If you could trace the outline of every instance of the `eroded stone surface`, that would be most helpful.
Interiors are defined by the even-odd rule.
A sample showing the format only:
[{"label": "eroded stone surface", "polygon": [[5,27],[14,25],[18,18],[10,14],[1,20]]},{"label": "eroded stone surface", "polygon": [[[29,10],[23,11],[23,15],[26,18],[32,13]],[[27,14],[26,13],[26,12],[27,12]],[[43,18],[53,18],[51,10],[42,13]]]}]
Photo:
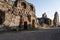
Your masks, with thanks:
[{"label": "eroded stone surface", "polygon": [[[11,0],[0,0],[0,9],[1,11],[4,12],[5,15],[5,19],[4,22],[1,24],[5,26],[19,26],[22,27],[23,25],[24,27],[27,26],[28,28],[32,26],[33,27],[33,26],[36,27],[37,26],[36,20],[37,21],[37,19],[35,14],[35,9],[34,6],[31,3],[26,2],[25,0],[16,0],[15,2],[13,2]],[[28,25],[31,25],[31,26]],[[0,12],[0,13],[2,13]],[[24,25],[26,25],[24,26]],[[2,16],[1,16],[2,17]]]},{"label": "eroded stone surface", "polygon": [[49,18],[48,19],[46,13],[44,13],[41,18],[38,18],[39,23],[41,27],[51,27],[53,24],[52,20]]},{"label": "eroded stone surface", "polygon": [[53,22],[54,26],[56,26],[56,28],[59,24],[59,16],[58,12],[55,12]]}]

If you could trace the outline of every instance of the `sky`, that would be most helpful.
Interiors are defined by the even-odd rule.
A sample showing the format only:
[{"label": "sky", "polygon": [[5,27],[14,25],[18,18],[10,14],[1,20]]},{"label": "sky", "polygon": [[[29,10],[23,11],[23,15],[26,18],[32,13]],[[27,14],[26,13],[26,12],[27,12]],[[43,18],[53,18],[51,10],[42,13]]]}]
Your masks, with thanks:
[{"label": "sky", "polygon": [[52,19],[52,21],[54,17],[54,13],[57,11],[59,15],[60,18],[60,0],[25,0],[30,3],[31,3],[35,6],[36,16],[38,17],[42,17],[42,14],[46,12],[48,18]]}]

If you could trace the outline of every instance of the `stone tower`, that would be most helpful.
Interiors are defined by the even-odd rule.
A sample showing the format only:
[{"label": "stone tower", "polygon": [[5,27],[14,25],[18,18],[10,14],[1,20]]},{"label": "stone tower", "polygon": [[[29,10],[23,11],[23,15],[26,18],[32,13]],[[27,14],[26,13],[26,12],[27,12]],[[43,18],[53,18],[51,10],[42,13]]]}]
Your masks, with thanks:
[{"label": "stone tower", "polygon": [[56,28],[59,24],[59,16],[58,12],[55,12],[53,22],[54,26],[56,26]]}]

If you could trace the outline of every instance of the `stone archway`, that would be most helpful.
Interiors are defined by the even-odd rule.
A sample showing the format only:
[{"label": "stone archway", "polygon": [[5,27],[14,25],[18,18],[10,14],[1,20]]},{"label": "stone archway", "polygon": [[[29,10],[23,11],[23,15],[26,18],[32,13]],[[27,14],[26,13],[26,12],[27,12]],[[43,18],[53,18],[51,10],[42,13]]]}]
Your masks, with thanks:
[{"label": "stone archway", "polygon": [[33,12],[34,10],[34,9],[33,5],[30,5],[30,8]]},{"label": "stone archway", "polygon": [[32,22],[32,26],[34,29],[35,25],[35,20],[33,18]]},{"label": "stone archway", "polygon": [[27,26],[27,21],[25,21],[24,24],[24,29],[27,29],[28,25]]},{"label": "stone archway", "polygon": [[0,25],[2,25],[5,20],[5,12],[4,12],[0,10]]},{"label": "stone archway", "polygon": [[21,5],[23,9],[26,9],[26,3],[24,2],[22,2]]}]

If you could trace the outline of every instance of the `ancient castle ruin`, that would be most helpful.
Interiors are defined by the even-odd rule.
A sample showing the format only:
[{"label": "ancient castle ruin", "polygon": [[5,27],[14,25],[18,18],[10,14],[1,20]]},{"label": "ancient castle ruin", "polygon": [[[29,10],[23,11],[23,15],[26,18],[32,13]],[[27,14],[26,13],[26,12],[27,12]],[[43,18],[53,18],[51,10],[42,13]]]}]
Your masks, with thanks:
[{"label": "ancient castle ruin", "polygon": [[24,0],[17,0],[14,2],[10,0],[0,0],[0,26],[11,27],[18,28],[18,27],[22,29],[36,28],[37,26],[37,19],[35,13],[35,9],[33,5],[34,4],[29,3]]},{"label": "ancient castle ruin", "polygon": [[54,20],[52,21],[49,17],[48,19],[46,13],[43,14],[41,18],[37,18],[35,14],[36,14],[35,11],[34,5],[30,3],[26,2],[26,0],[17,0],[14,2],[10,0],[0,0],[0,27],[10,27],[15,28],[26,29],[37,28],[41,26],[42,27],[46,26],[44,27],[48,26],[48,27],[52,26],[52,24],[56,26],[58,26],[59,20],[59,18],[57,12],[56,12],[54,16]]}]

